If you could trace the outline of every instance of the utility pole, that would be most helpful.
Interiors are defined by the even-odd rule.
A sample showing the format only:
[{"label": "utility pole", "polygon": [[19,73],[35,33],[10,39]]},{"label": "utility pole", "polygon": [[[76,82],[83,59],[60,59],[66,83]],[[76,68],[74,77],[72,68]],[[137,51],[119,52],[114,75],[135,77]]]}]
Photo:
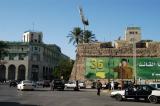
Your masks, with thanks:
[{"label": "utility pole", "polygon": [[133,62],[134,74],[134,79],[136,85],[137,83],[137,78],[136,65],[136,45],[135,38],[132,38],[133,48]]}]

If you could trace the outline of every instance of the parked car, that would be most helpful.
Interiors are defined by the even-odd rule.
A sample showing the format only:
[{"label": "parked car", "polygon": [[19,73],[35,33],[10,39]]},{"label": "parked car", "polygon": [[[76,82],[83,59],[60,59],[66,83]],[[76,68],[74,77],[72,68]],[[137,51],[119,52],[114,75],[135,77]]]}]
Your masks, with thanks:
[{"label": "parked car", "polygon": [[28,80],[24,80],[22,81],[17,85],[17,89],[20,90],[34,90],[34,83],[33,85],[32,81]]},{"label": "parked car", "polygon": [[74,89],[75,90],[79,90],[80,88],[79,84],[78,83],[78,87],[77,89],[76,81],[69,81],[69,82],[65,84],[65,88]]},{"label": "parked car", "polygon": [[160,89],[160,82],[152,82],[148,84],[158,89]]},{"label": "parked car", "polygon": [[39,80],[41,81],[37,81],[36,84],[38,86],[43,86],[44,82],[43,80]]},{"label": "parked car", "polygon": [[52,81],[50,85],[51,86],[51,90],[55,91],[53,90],[57,89],[60,90],[64,90],[65,86],[65,84],[64,80],[58,79],[56,79]]},{"label": "parked car", "polygon": [[[102,88],[105,89],[111,89],[111,82],[108,83],[106,84],[107,83],[103,84],[102,83]],[[119,82],[118,84],[118,82],[114,82],[114,89],[118,89]]]},{"label": "parked car", "polygon": [[93,81],[95,82],[92,82],[91,88],[94,89],[96,88],[97,82]]},{"label": "parked car", "polygon": [[78,81],[79,87],[82,89],[86,88],[86,86],[85,82],[81,81]]},{"label": "parked car", "polygon": [[46,87],[50,87],[50,80],[44,80],[43,83],[43,88]]},{"label": "parked car", "polygon": [[32,81],[34,87],[36,88],[37,87],[37,83],[34,81]]},{"label": "parked car", "polygon": [[136,101],[142,98],[145,100],[148,100],[152,103],[157,103],[160,99],[160,91],[153,87],[149,85],[134,85],[130,86],[127,88],[123,90],[116,91],[112,91],[111,93],[111,97],[113,97],[117,100],[119,101],[126,100],[129,98],[131,99],[131,98],[136,100]]},{"label": "parked car", "polygon": [[15,80],[11,80],[13,81],[10,81],[9,86],[12,87],[17,87],[17,83],[18,84]]}]

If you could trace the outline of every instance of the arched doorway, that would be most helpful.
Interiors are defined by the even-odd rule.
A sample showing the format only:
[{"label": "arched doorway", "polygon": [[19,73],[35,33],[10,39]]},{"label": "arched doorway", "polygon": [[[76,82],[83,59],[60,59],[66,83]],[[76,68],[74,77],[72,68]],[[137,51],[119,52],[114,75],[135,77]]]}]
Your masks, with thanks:
[{"label": "arched doorway", "polygon": [[15,80],[15,73],[16,69],[15,65],[10,65],[8,68],[8,80]]},{"label": "arched doorway", "polygon": [[6,69],[5,65],[0,65],[0,82],[3,82],[7,79],[5,77],[6,73]]},{"label": "arched doorway", "polygon": [[24,65],[20,65],[18,68],[18,78],[16,79],[20,80],[18,81],[25,80],[25,75],[26,69]]}]

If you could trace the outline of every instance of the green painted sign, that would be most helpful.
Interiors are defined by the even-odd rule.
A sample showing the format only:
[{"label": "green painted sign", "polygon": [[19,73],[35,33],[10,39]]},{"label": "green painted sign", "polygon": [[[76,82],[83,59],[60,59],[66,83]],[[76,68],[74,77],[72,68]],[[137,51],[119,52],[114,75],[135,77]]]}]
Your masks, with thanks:
[{"label": "green painted sign", "polygon": [[147,58],[141,57],[143,58],[137,58],[136,61],[136,73],[133,67],[133,58],[127,58],[111,57],[113,58],[107,57],[97,57],[95,58],[86,58],[86,62],[85,67],[86,71],[85,72],[85,77],[89,79],[94,79],[99,78],[106,79],[110,78],[111,79],[115,78],[118,79],[133,79],[135,76],[135,72],[137,77],[137,78],[146,79],[160,79],[160,58]]},{"label": "green painted sign", "polygon": [[139,78],[146,79],[160,79],[160,58],[149,58],[145,57],[147,58],[138,58],[137,61],[137,75]]}]

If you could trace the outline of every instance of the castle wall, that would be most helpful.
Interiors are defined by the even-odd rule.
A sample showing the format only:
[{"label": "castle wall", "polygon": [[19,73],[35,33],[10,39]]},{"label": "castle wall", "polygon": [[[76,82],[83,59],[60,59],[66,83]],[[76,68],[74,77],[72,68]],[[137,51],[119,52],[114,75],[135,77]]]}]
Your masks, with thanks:
[{"label": "castle wall", "polygon": [[[103,47],[104,43],[94,43],[90,44],[86,43],[87,44],[79,44],[77,48],[76,62],[75,62],[71,75],[70,80],[87,80],[84,75],[85,73],[85,59],[89,57],[121,57],[133,57],[133,44],[129,44],[122,47],[114,48],[116,47],[111,48],[104,46]],[[136,48],[136,57],[160,57],[160,42],[149,42],[147,43],[145,48]]]}]

